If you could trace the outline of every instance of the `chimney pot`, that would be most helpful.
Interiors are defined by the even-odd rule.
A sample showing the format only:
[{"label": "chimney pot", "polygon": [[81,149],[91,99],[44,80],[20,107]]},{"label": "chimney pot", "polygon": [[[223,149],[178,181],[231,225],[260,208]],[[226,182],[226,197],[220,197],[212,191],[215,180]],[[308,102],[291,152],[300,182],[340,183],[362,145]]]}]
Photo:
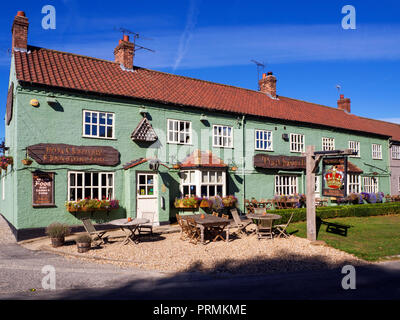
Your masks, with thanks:
[{"label": "chimney pot", "polygon": [[27,50],[27,43],[28,31],[29,23],[24,11],[18,11],[16,16],[15,17],[13,22],[11,32],[12,30],[12,51],[14,51],[14,48],[22,49],[23,50]]},{"label": "chimney pot", "polygon": [[263,75],[262,79],[259,80],[259,91],[264,93],[268,94],[274,98],[276,98],[276,83],[277,79],[276,78],[272,73],[271,71],[266,74],[264,72]]},{"label": "chimney pot", "polygon": [[343,110],[349,113],[351,112],[351,102],[350,98],[344,98],[344,96],[342,93],[340,96],[340,99],[337,101],[338,109]]},{"label": "chimney pot", "polygon": [[127,35],[123,35],[123,39],[119,40],[119,44],[118,45],[114,50],[115,62],[116,62],[123,65],[126,69],[132,70],[133,68],[134,48],[134,44],[131,42],[129,42],[129,36]]}]

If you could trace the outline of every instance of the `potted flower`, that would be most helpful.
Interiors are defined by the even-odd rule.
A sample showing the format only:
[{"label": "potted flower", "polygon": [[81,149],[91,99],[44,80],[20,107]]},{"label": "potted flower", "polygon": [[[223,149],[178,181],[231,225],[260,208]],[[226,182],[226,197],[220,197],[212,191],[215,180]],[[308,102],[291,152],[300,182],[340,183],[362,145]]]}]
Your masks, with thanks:
[{"label": "potted flower", "polygon": [[86,252],[90,250],[91,246],[92,239],[89,234],[85,233],[87,234],[82,234],[78,236],[75,240],[77,247],[79,253],[83,253]]},{"label": "potted flower", "polygon": [[210,203],[208,199],[205,197],[203,197],[200,202],[200,205],[198,205],[202,208],[206,208],[210,207]]},{"label": "potted flower", "polygon": [[235,196],[231,195],[227,196],[222,198],[222,202],[225,207],[234,207],[237,201],[237,198]]},{"label": "potted flower", "polygon": [[196,208],[198,205],[199,200],[198,198],[194,196],[189,196],[191,197],[186,197],[183,199],[183,203],[184,207],[191,208]]},{"label": "potted flower", "polygon": [[27,165],[27,166],[32,164],[33,160],[28,157],[25,158],[21,160],[21,161],[23,165]]},{"label": "potted flower", "polygon": [[58,247],[63,245],[65,241],[65,236],[69,235],[71,231],[70,227],[66,224],[56,222],[51,224],[46,228],[46,234],[50,237],[51,241],[53,247]]},{"label": "potted flower", "polygon": [[180,169],[180,164],[179,163],[175,163],[174,165],[173,163],[173,169],[177,169],[176,170]]},{"label": "potted flower", "polygon": [[6,170],[8,166],[8,165],[12,165],[13,163],[13,158],[9,156],[2,156],[0,159],[0,166],[1,168]]}]

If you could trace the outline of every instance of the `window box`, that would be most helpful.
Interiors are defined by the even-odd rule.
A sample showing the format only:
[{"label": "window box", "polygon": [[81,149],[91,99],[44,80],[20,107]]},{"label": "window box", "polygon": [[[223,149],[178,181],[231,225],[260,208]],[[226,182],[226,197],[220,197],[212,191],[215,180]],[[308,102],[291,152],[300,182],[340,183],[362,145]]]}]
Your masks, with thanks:
[{"label": "window box", "polygon": [[112,210],[120,208],[119,207],[119,201],[114,199],[113,200],[109,200],[105,199],[104,200],[94,199],[82,199],[84,200],[71,201],[67,201],[65,204],[66,208],[70,213],[83,212],[104,211],[108,211]]}]

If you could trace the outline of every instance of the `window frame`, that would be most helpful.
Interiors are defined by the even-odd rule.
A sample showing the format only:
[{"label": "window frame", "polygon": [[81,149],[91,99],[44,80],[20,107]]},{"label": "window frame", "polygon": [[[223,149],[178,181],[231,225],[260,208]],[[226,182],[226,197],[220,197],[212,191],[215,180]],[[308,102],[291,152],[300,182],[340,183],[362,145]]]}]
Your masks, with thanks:
[{"label": "window frame", "polygon": [[400,145],[392,145],[391,148],[391,158],[394,160],[400,160]]},{"label": "window frame", "polygon": [[[192,122],[187,120],[183,120],[167,118],[167,143],[171,144],[184,145],[192,145],[193,135],[192,126]],[[180,134],[188,135],[189,139],[189,142],[180,142]],[[171,140],[170,139],[170,134],[171,130],[174,133],[178,133],[178,137],[177,141]],[[178,130],[170,129],[170,122],[176,122]],[[184,123],[184,130],[182,133],[180,130],[180,123]],[[186,131],[186,124],[189,123],[189,131]]]},{"label": "window frame", "polygon": [[[290,152],[296,153],[300,153],[305,152],[305,136],[304,134],[294,133],[290,133]],[[303,138],[301,142],[295,141],[293,141],[293,137],[295,137],[296,135],[297,139],[299,137]],[[294,144],[298,146],[299,145],[302,147],[300,148],[292,149],[293,145]]]},{"label": "window frame", "polygon": [[[213,147],[218,148],[232,148],[234,147],[234,143],[233,126],[225,125],[213,125],[212,138],[212,143]],[[218,127],[222,128],[222,132],[224,128],[230,129],[230,136],[218,135],[216,136],[215,132],[215,128],[219,128]],[[215,143],[215,138],[217,137],[222,138],[222,142],[224,137],[225,137],[231,141],[230,145],[220,145]]]},{"label": "window frame", "polygon": [[[350,155],[350,157],[356,158],[360,158],[361,156],[361,145],[360,141],[350,140],[348,142],[348,147],[353,151],[357,151],[357,155]],[[354,147],[351,146],[351,143],[354,143]],[[357,148],[358,146],[358,150]]]},{"label": "window frame", "polygon": [[[365,176],[363,178],[363,191],[369,193],[375,193],[379,192],[379,177]],[[375,180],[376,181],[376,185],[372,184],[371,182]],[[370,183],[366,183],[366,181],[368,182]]]},{"label": "window frame", "polygon": [[[93,199],[93,189],[97,187],[99,197],[96,199],[102,200],[101,193],[101,189],[104,188],[106,189],[106,194],[108,194],[108,191],[111,187],[112,191],[112,195],[110,200],[115,198],[115,172],[111,171],[87,171],[71,170],[67,172],[68,181],[67,188],[67,201],[76,201],[79,199],[85,199],[85,189],[90,188],[91,190],[91,197],[88,199]],[[91,183],[91,186],[85,186],[85,174],[88,173],[92,174],[90,180],[93,181],[93,174],[99,174],[98,179],[98,186],[93,186],[93,183]],[[82,174],[82,186],[77,186],[78,174]],[[74,186],[71,185],[71,174],[75,174],[76,181]],[[71,200],[71,188],[75,188],[75,196],[73,200]],[[108,175],[112,174],[112,184],[113,185],[109,186],[108,181]],[[104,187],[102,184],[102,175],[106,175],[106,184]],[[82,198],[78,198],[78,189],[82,189]]]},{"label": "window frame", "polygon": [[[347,194],[354,193],[360,193],[362,189],[361,180],[361,175],[359,174],[350,174],[350,172],[347,176]],[[355,183],[355,180],[359,180],[357,181]],[[353,190],[358,190],[356,191]],[[354,189],[355,188],[357,189]]]},{"label": "window frame", "polygon": [[[322,151],[330,151],[335,150],[335,138],[326,137],[322,137]],[[326,148],[326,147],[330,147],[331,148]]]},{"label": "window frame", "polygon": [[[212,168],[202,168],[200,169],[185,169],[180,171],[180,191],[182,196],[186,196],[183,191],[183,187],[186,186],[195,186],[196,190],[195,194],[190,194],[190,196],[194,196],[201,197],[203,196],[201,192],[202,186],[207,186],[207,194],[205,197],[209,197],[209,186],[215,186],[215,195],[217,195],[217,186],[221,186],[222,189],[222,193],[221,197],[226,197],[227,183],[226,170],[222,169]],[[190,171],[194,171],[194,182],[192,181],[185,183],[182,176],[182,173],[192,172]],[[208,181],[209,180],[211,172],[215,173],[215,182],[203,182],[202,176],[203,177],[203,172],[207,172]],[[221,173],[221,181],[222,182],[218,183],[218,174],[216,173]]]},{"label": "window frame", "polygon": [[[115,139],[115,113],[111,112],[83,109],[82,112],[82,137],[87,138],[102,139],[111,140]],[[87,124],[86,120],[86,113],[89,111],[91,119],[93,113],[97,113],[97,121],[96,125],[97,135],[93,135],[91,134],[87,135],[86,132],[85,128]],[[101,114],[104,113],[105,115],[105,132],[106,136],[102,137],[101,135],[100,137],[100,114]],[[107,122],[107,117],[108,115],[112,115],[112,125],[108,125]],[[107,137],[107,128],[108,128],[111,127],[112,129],[112,137]],[[90,127],[90,132],[92,132],[92,127],[94,125],[92,122],[88,123],[88,124],[91,128]]]},{"label": "window frame", "polygon": [[[371,144],[372,155],[372,159],[377,160],[382,160],[383,157],[382,152],[382,145],[380,144],[373,144],[375,143]],[[374,149],[374,147],[378,147],[378,150]]]},{"label": "window frame", "polygon": [[[254,143],[255,150],[260,151],[273,151],[273,132],[269,130],[259,129],[255,129],[254,134]],[[258,147],[257,149],[257,143],[259,141],[261,146],[261,144],[267,145],[266,144],[270,143],[270,147],[268,148],[262,148]],[[264,139],[264,135],[265,133],[269,134],[270,138],[270,140],[269,141]],[[262,138],[257,139],[257,132],[262,133]]]},{"label": "window frame", "polygon": [[[296,175],[275,175],[274,183],[274,187],[275,195],[279,196],[286,195],[294,195],[294,194],[298,193],[298,189],[299,177]],[[285,179],[283,178],[288,178],[289,183],[285,184],[277,184],[278,178],[281,183],[280,179]],[[288,189],[288,191],[293,191],[295,192],[284,194],[286,193],[278,192],[280,188],[282,192],[282,190],[285,188],[289,188]],[[292,181],[295,180],[295,185],[291,184]],[[291,190],[289,190],[289,189],[293,189]]]}]

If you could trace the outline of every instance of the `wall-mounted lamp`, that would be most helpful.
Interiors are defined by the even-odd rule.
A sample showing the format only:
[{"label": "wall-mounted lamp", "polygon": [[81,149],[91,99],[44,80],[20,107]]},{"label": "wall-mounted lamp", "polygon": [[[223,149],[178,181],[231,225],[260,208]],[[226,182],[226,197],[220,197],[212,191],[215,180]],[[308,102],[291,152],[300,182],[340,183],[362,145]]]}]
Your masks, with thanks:
[{"label": "wall-mounted lamp", "polygon": [[145,106],[141,106],[139,109],[139,113],[143,116],[145,117],[147,113],[147,110]]},{"label": "wall-mounted lamp", "polygon": [[208,120],[206,115],[205,114],[201,114],[200,118],[200,122],[201,120],[203,122]]},{"label": "wall-mounted lamp", "polygon": [[35,107],[39,106],[39,101],[36,99],[32,99],[31,98],[30,103],[33,107]]},{"label": "wall-mounted lamp", "polygon": [[161,162],[157,159],[153,159],[149,161],[149,169],[153,171],[158,171],[160,163]]},{"label": "wall-mounted lamp", "polygon": [[289,135],[287,134],[282,134],[282,139],[285,141],[289,141]]},{"label": "wall-mounted lamp", "polygon": [[47,96],[46,101],[49,105],[53,105],[57,104],[57,101],[54,96]]}]

